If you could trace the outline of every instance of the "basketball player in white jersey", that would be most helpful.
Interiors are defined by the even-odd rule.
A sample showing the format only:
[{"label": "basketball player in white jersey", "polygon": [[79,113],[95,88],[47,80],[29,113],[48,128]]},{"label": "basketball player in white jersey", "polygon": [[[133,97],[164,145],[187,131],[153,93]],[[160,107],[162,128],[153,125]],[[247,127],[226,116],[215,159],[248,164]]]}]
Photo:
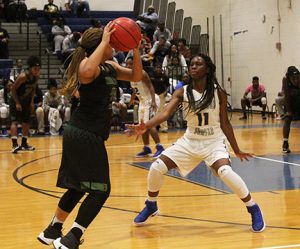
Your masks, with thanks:
[{"label": "basketball player in white jersey", "polygon": [[177,169],[184,177],[194,169],[199,162],[204,161],[214,174],[220,178],[245,204],[252,218],[252,224],[251,228],[253,232],[262,232],[266,226],[260,209],[251,196],[249,191],[244,181],[232,170],[228,148],[226,146],[226,137],[229,142],[236,156],[242,160],[247,160],[251,155],[240,150],[234,135],[232,127],[227,116],[227,94],[219,85],[215,76],[216,67],[208,56],[202,54],[193,57],[190,64],[189,71],[191,82],[182,88],[175,91],[170,102],[163,111],[147,122],[136,125],[129,126],[129,132],[137,134],[143,134],[146,130],[156,126],[170,117],[181,101],[183,104],[184,112],[184,116],[187,121],[187,128],[185,134],[176,141],[174,145],[166,149],[157,160],[153,162],[149,170],[148,179],[148,197],[145,203],[146,206],[133,221],[138,225],[145,223],[148,218],[158,213],[157,201],[159,192],[163,181],[163,175],[173,168]]},{"label": "basketball player in white jersey", "polygon": [[[159,105],[159,97],[155,93],[153,86],[149,77],[147,73],[143,71],[142,81],[138,82],[130,82],[131,86],[133,90],[133,95],[132,93],[130,104],[134,102],[136,96],[139,100],[139,110],[138,108],[139,123],[146,122],[155,115]],[[156,144],[156,153],[152,156],[157,159],[164,150],[163,146],[160,143],[160,139],[156,127],[152,127],[146,131],[142,136],[143,141],[144,145],[143,150],[136,155],[138,158],[151,156],[153,154],[149,145],[150,144],[149,139],[149,133]],[[126,67],[132,68],[133,64],[133,57],[128,57],[126,61]]]}]

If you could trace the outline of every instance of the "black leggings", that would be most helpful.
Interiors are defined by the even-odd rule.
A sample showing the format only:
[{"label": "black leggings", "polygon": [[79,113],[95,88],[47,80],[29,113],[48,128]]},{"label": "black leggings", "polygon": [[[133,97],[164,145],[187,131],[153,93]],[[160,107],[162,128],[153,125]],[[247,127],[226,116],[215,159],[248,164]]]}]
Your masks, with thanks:
[{"label": "black leggings", "polygon": [[[87,228],[97,215],[100,211],[105,202],[109,196],[109,193],[102,193],[98,192],[100,193],[89,193],[82,203],[79,209],[75,222],[84,227]],[[68,213],[70,213],[75,207],[80,200],[84,195],[85,193],[70,189],[65,192],[65,193],[61,198],[58,205],[61,209]]]}]

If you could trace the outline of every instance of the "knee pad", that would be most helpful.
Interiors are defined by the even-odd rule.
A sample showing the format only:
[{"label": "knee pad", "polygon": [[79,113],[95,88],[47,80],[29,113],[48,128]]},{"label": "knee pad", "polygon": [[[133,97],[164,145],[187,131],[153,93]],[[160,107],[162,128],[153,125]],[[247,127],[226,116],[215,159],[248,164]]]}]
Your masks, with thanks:
[{"label": "knee pad", "polygon": [[168,172],[168,169],[164,162],[160,159],[158,159],[154,162],[153,162],[149,170],[148,177],[148,191],[153,192],[158,192],[160,189],[163,183],[163,175]]},{"label": "knee pad", "polygon": [[268,104],[267,103],[267,101],[266,97],[262,97],[261,99],[261,103],[264,105]]},{"label": "knee pad", "polygon": [[162,174],[166,174],[168,171],[168,169],[165,163],[161,159],[157,159],[157,160],[153,162],[150,168],[150,172],[151,170],[155,170],[161,173]]},{"label": "knee pad", "polygon": [[235,173],[229,165],[222,165],[218,170],[218,174],[220,178],[240,199],[242,199],[248,196],[249,192],[249,191],[245,183],[241,177],[236,173]]}]

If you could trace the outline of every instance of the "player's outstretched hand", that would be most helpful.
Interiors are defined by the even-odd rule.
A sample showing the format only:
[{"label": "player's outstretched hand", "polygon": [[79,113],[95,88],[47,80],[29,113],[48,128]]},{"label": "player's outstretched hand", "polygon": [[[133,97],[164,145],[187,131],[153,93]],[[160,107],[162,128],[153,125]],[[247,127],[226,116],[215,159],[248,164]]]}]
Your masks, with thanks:
[{"label": "player's outstretched hand", "polygon": [[253,156],[252,154],[240,151],[234,154],[242,161],[244,160],[249,161],[249,158],[252,158]]},{"label": "player's outstretched hand", "polygon": [[135,125],[127,125],[127,128],[125,132],[130,136],[135,135],[141,135],[146,132],[147,129],[146,128],[145,124],[142,119],[141,122],[139,124]]}]

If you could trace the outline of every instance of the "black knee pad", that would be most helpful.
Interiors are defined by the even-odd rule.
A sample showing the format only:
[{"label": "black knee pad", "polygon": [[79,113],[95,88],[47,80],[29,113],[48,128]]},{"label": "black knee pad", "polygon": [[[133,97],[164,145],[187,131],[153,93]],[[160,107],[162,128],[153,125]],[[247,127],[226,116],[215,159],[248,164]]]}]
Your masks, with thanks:
[{"label": "black knee pad", "polygon": [[80,192],[75,190],[70,189],[65,192],[65,193],[61,198],[58,205],[59,207],[60,208],[66,212],[70,213],[74,208],[80,200],[84,195],[85,194],[84,192]]}]

